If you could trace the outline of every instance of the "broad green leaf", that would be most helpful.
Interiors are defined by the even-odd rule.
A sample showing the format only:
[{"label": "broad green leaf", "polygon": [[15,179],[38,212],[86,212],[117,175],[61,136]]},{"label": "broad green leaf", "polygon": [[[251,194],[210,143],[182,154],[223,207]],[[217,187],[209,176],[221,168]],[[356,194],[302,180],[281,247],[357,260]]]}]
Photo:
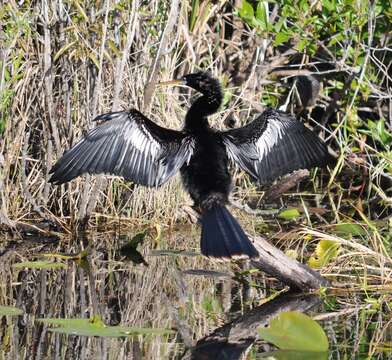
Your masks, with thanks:
[{"label": "broad green leaf", "polygon": [[275,36],[274,45],[275,46],[277,46],[289,40],[290,36],[286,33],[284,32],[280,32]]},{"label": "broad green leaf", "polygon": [[256,14],[256,18],[260,23],[263,30],[266,30],[268,27],[268,17],[267,10],[264,4],[264,1],[259,1],[257,5]]},{"label": "broad green leaf", "polygon": [[302,313],[293,311],[283,312],[272,320],[267,328],[259,328],[258,332],[261,338],[275,345],[280,349],[286,350],[317,352],[326,352],[329,346],[327,337],[324,331],[319,324],[308,316]]},{"label": "broad green leaf", "polygon": [[324,7],[329,11],[331,12],[336,10],[336,4],[335,6],[334,2],[327,0],[323,0],[322,3],[323,7]]},{"label": "broad green leaf", "polygon": [[340,245],[338,242],[331,240],[320,240],[313,254],[308,261],[308,265],[313,268],[321,268],[329,263],[332,259],[336,258],[338,254],[340,249]]},{"label": "broad green leaf", "polygon": [[22,313],[24,312],[20,309],[15,307],[9,306],[0,306],[0,316],[8,315],[11,316],[16,316],[24,314]]},{"label": "broad green leaf", "polygon": [[67,319],[45,318],[38,319],[36,320],[47,325],[55,325],[47,330],[54,332],[66,334],[70,335],[87,336],[112,337],[123,337],[137,335],[164,335],[173,333],[173,331],[171,330],[159,328],[142,328],[134,327],[112,326],[105,326],[100,317],[96,316],[90,319]]},{"label": "broad green leaf", "polygon": [[335,231],[338,235],[342,236],[346,235],[355,236],[365,236],[367,233],[365,229],[360,225],[355,223],[340,223],[335,225]]},{"label": "broad green leaf", "polygon": [[303,38],[297,43],[296,48],[299,52],[305,51],[304,50],[308,43],[308,40],[305,38]]},{"label": "broad green leaf", "polygon": [[314,352],[298,351],[281,350],[277,351],[260,354],[262,359],[265,358],[271,360],[323,360],[327,360],[328,358],[328,352]]},{"label": "broad green leaf", "polygon": [[251,20],[254,16],[254,11],[252,6],[248,1],[244,0],[242,0],[242,5],[240,9],[239,10],[238,8],[240,17],[246,20]]},{"label": "broad green leaf", "polygon": [[25,262],[22,262],[12,265],[13,268],[18,269],[22,269],[26,268],[31,269],[41,269],[39,270],[45,269],[49,270],[56,269],[66,269],[67,265],[63,263],[58,262],[42,261],[29,261]]},{"label": "broad green leaf", "polygon": [[298,209],[294,208],[290,208],[280,212],[278,215],[279,218],[286,220],[293,220],[297,218],[301,215]]}]

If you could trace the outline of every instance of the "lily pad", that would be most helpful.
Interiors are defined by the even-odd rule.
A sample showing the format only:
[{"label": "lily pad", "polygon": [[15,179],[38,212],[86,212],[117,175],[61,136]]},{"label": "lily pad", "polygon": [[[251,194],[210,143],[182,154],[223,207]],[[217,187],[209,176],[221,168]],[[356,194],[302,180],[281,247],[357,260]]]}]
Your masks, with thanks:
[{"label": "lily pad", "polygon": [[70,335],[87,336],[110,337],[124,337],[138,335],[155,335],[155,336],[171,334],[174,331],[160,328],[144,328],[134,327],[112,326],[106,326],[99,317],[94,317],[90,319],[81,318],[71,319],[45,318],[38,319],[36,320],[47,325],[54,325],[54,327],[50,327],[48,331]]},{"label": "lily pad", "polygon": [[272,359],[277,360],[327,360],[328,358],[328,352],[316,352],[294,351],[284,350],[281,350],[277,351],[260,354],[260,358]]},{"label": "lily pad", "polygon": [[45,269],[49,270],[60,269],[66,269],[67,265],[63,263],[58,262],[42,261],[26,261],[28,262],[23,262],[17,263],[12,265],[13,268],[18,269],[22,269],[26,268],[31,269],[41,269],[39,270]]},{"label": "lily pad", "polygon": [[344,237],[345,236],[366,236],[367,232],[364,227],[359,224],[355,223],[340,223],[335,225],[335,233],[340,236]]},{"label": "lily pad", "polygon": [[293,220],[301,216],[301,215],[298,209],[294,208],[290,208],[280,212],[278,215],[279,218],[286,220]]},{"label": "lily pad", "polygon": [[8,315],[9,316],[16,316],[24,314],[22,313],[24,312],[20,309],[15,307],[9,306],[0,306],[0,316]]},{"label": "lily pad", "polygon": [[270,322],[270,325],[266,328],[259,328],[258,332],[261,338],[273,344],[282,350],[287,350],[311,352],[326,352],[329,346],[327,337],[324,331],[319,324],[308,316],[302,313],[294,311],[287,312],[282,312]]},{"label": "lily pad", "polygon": [[86,249],[81,252],[77,254],[71,254],[73,255],[54,253],[48,253],[36,254],[36,256],[40,256],[50,258],[55,258],[63,260],[79,260],[88,256],[88,249]]}]

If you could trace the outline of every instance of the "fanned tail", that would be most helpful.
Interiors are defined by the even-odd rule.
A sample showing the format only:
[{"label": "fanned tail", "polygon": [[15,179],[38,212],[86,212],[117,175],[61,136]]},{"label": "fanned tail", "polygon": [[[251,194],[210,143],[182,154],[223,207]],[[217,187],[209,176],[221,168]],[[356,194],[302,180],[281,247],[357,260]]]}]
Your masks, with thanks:
[{"label": "fanned tail", "polygon": [[218,204],[214,204],[212,207],[203,211],[201,221],[202,225],[201,244],[201,251],[203,255],[215,258],[253,258],[259,256],[257,251],[248,238],[235,218],[233,217],[225,206]]}]

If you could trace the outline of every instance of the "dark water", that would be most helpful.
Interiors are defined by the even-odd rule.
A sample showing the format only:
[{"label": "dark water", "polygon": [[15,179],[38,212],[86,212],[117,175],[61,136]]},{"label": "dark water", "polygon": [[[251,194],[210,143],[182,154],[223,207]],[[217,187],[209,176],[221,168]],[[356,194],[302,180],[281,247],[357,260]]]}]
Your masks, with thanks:
[{"label": "dark water", "polygon": [[[171,252],[156,251],[170,248],[182,249],[189,239],[198,235],[190,231],[162,236],[148,235],[138,247],[139,253],[129,255],[136,264],[126,259],[120,248],[129,239],[120,237],[113,231],[98,236],[93,234],[78,238],[49,238],[3,239],[0,243],[0,305],[14,306],[24,311],[20,316],[0,316],[0,359],[237,359],[242,357],[249,359],[392,359],[392,322],[390,298],[387,294],[343,291],[320,298],[314,295],[280,295],[266,302],[284,288],[278,282],[259,273],[249,274],[243,265],[213,263],[191,252],[181,255]],[[267,325],[272,316],[287,310],[300,310],[318,318],[328,337],[330,345],[329,355],[271,353],[275,348],[256,338],[257,327]],[[172,329],[172,333],[160,335],[139,335],[121,338],[86,337],[53,333],[47,325],[37,322],[37,318],[90,318],[98,314],[105,324],[149,328]],[[67,269],[16,269],[13,264],[36,259],[66,263]],[[78,254],[84,247],[88,247],[88,257],[82,261],[56,258],[53,254]]]}]

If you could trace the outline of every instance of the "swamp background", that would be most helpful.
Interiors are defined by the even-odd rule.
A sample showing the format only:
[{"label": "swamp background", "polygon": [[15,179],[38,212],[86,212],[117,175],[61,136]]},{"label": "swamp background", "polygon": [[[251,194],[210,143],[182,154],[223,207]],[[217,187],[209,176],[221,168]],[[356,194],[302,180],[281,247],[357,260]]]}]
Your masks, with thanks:
[{"label": "swamp background", "polygon": [[[199,69],[207,69],[222,81],[225,93],[224,106],[210,121],[219,129],[243,125],[269,105],[294,114],[320,134],[338,157],[335,166],[283,179],[277,191],[253,183],[246,174],[235,170],[233,202],[247,211],[232,209],[250,236],[261,235],[288,254],[316,268],[333,283],[312,315],[321,321],[330,341],[329,359],[392,359],[391,289],[392,85],[391,7],[389,1],[337,0],[309,1],[153,1],[13,0],[0,3],[0,305],[16,306],[24,312],[20,317],[0,316],[0,358],[135,358],[178,358],[189,347],[216,328],[270,299],[285,287],[247,264],[210,262],[199,255],[199,228],[190,222],[188,208],[191,204],[177,177],[159,189],[145,189],[111,176],[85,176],[60,187],[48,184],[49,170],[56,160],[91,127],[97,114],[136,107],[162,126],[179,129],[195,94],[184,88],[163,89],[155,86],[158,81],[171,79]],[[47,326],[35,321],[41,317],[86,318],[98,313],[106,324],[173,329],[175,333],[116,339],[69,336],[49,332]],[[149,266],[140,263],[140,255],[128,262],[120,248],[141,231],[147,234],[137,249]],[[64,264],[65,269],[15,267],[16,263],[40,259],[45,252],[52,262]],[[258,340],[246,356],[252,360],[271,347]],[[56,255],[79,254],[87,248],[88,264]]]}]

